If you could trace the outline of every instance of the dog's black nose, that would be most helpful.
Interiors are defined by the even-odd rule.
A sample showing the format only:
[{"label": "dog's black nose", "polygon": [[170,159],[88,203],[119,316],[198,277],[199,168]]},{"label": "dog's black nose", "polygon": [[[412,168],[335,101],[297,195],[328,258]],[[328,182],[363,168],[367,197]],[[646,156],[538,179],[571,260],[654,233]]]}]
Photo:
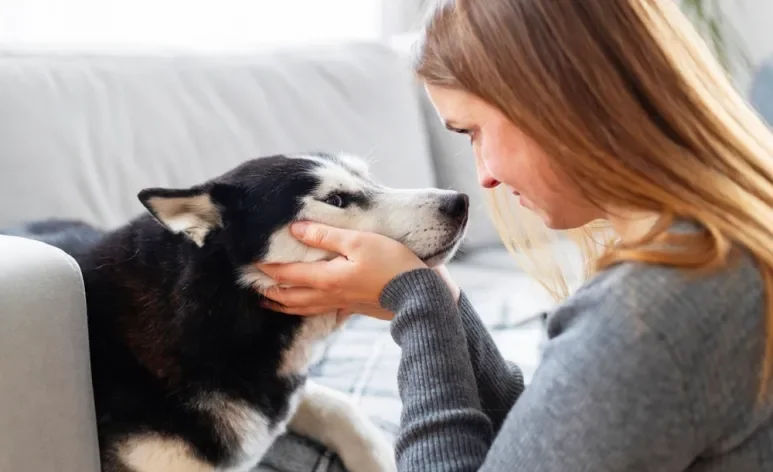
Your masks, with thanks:
[{"label": "dog's black nose", "polygon": [[466,220],[469,206],[469,197],[463,193],[457,193],[455,194],[444,198],[440,206],[440,211],[448,217],[459,222],[462,222]]}]

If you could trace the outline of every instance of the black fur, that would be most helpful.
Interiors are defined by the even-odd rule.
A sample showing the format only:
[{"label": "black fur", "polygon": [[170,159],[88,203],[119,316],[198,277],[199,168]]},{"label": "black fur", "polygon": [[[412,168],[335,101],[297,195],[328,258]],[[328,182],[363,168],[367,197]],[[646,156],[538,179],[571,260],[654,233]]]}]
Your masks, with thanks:
[{"label": "black fur", "polygon": [[167,231],[150,213],[139,217],[116,230],[106,233],[76,222],[60,221],[33,224],[5,232],[42,240],[73,254],[82,269],[87,297],[91,360],[100,442],[103,447],[103,463],[107,470],[114,461],[108,446],[130,434],[146,431],[182,436],[192,444],[199,456],[217,465],[227,464],[236,445],[215,432],[212,417],[184,406],[205,392],[221,392],[259,408],[271,421],[279,421],[287,415],[288,395],[305,380],[297,375],[282,377],[277,374],[281,356],[295,335],[304,318],[278,314],[260,307],[261,295],[237,285],[238,267],[260,259],[267,249],[268,239],[276,228],[289,222],[299,209],[299,196],[306,194],[317,184],[310,170],[316,165],[313,161],[275,156],[251,160],[225,175],[191,189],[177,191],[149,190],[138,195],[145,204],[152,195],[209,195],[219,209],[223,225],[212,230],[201,248],[182,235]]}]

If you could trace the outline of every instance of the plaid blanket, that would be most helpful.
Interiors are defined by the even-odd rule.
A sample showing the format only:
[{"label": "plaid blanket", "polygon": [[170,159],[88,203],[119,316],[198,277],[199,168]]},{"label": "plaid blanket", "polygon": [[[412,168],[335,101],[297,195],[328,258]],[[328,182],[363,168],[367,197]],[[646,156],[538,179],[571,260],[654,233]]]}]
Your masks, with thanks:
[{"label": "plaid blanket", "polygon": [[[317,382],[350,394],[386,435],[394,441],[398,430],[401,408],[396,381],[401,349],[391,339],[388,323],[364,317],[353,317],[326,345],[325,349],[312,368],[311,377]],[[465,291],[506,358],[514,361],[522,368],[527,383],[538,363],[540,346],[543,339],[543,325],[539,314],[549,302],[543,299],[534,305],[524,301],[535,300],[534,293],[520,291],[512,279],[512,272],[509,280],[502,281],[510,290],[487,283],[479,285],[470,280],[465,286]],[[305,438],[290,433],[280,437],[264,459],[264,465],[258,471],[299,472],[346,472],[335,454]]]}]

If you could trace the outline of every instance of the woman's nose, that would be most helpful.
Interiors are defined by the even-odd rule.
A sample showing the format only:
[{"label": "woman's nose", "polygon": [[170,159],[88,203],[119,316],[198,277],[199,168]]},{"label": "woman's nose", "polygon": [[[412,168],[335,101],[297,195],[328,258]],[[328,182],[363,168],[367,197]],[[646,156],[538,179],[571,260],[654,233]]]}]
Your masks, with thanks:
[{"label": "woman's nose", "polygon": [[482,159],[476,159],[476,164],[480,185],[485,188],[488,189],[494,188],[501,183],[493,177],[488,170],[485,165]]},{"label": "woman's nose", "polygon": [[480,180],[480,183],[484,188],[489,189],[493,188],[499,185],[501,183],[498,181],[490,176],[482,176]]}]

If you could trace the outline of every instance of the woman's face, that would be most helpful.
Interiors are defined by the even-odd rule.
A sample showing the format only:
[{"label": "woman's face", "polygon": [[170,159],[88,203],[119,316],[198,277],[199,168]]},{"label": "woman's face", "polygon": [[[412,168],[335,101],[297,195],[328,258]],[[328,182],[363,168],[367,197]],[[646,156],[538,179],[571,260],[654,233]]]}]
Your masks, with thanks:
[{"label": "woman's face", "polygon": [[458,90],[427,85],[426,89],[435,108],[448,129],[468,135],[472,145],[480,185],[487,189],[502,185],[519,198],[521,205],[537,213],[548,227],[554,229],[566,229],[579,227],[597,218],[603,217],[597,209],[584,200],[566,177],[558,174],[549,164],[549,156],[495,107],[472,95]]}]

